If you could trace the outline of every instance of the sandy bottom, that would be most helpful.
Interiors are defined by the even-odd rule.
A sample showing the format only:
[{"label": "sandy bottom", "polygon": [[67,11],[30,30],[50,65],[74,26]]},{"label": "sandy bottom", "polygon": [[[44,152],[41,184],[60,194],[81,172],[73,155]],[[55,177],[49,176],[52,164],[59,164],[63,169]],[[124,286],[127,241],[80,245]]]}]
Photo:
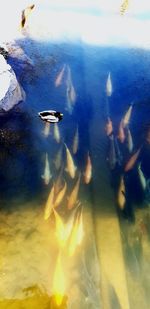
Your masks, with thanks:
[{"label": "sandy bottom", "polygon": [[[43,217],[44,209],[43,205],[26,204],[14,210],[0,212],[0,302],[0,308],[29,308],[49,308],[50,304],[50,297],[52,293],[52,286],[56,260],[58,255],[58,247],[55,235],[55,226],[53,220],[45,221]],[[85,207],[83,212],[84,230],[84,238],[81,246],[78,247],[73,257],[69,258],[64,250],[63,255],[63,267],[65,275],[66,293],[68,300],[68,304],[69,308],[100,308],[100,296],[99,287],[100,281],[99,270],[99,266],[93,232],[93,226],[91,213],[89,208]]]}]

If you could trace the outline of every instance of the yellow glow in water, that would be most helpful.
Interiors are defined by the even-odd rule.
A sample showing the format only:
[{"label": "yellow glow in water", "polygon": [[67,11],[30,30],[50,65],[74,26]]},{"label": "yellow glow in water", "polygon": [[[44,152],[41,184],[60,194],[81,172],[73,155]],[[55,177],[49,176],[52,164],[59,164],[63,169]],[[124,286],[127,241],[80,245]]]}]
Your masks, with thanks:
[{"label": "yellow glow in water", "polygon": [[63,271],[62,265],[61,254],[59,254],[57,261],[54,275],[53,284],[53,294],[55,295],[55,299],[57,306],[60,306],[62,302],[64,296],[65,290],[65,277]]},{"label": "yellow glow in water", "polygon": [[82,215],[80,215],[80,217],[76,219],[72,232],[70,241],[69,250],[69,255],[70,257],[73,256],[78,245],[80,245],[82,241],[83,237],[83,228]]},{"label": "yellow glow in water", "polygon": [[77,238],[77,244],[80,245],[83,239],[84,235],[83,223],[82,212],[79,219],[78,233]]},{"label": "yellow glow in water", "polygon": [[59,245],[61,248],[65,246],[66,240],[66,236],[65,225],[62,220],[58,213],[54,210],[53,210],[55,215],[56,225],[56,235]]}]

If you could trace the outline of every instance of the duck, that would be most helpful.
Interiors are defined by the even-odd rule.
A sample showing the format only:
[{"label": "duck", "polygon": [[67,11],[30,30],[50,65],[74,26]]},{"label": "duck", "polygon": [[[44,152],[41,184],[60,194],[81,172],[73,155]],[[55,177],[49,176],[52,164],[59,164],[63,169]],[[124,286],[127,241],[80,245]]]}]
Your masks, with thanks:
[{"label": "duck", "polygon": [[63,115],[63,114],[59,112],[53,110],[49,110],[47,111],[43,111],[38,113],[39,117],[41,118],[41,120],[51,123],[56,123],[60,121],[61,119],[62,121]]}]

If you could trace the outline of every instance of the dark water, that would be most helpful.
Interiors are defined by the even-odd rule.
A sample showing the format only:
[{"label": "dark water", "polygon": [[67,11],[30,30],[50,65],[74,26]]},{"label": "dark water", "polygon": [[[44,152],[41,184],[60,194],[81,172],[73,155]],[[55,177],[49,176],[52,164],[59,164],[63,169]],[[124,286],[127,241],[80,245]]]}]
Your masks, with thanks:
[{"label": "dark water", "polygon": [[[13,302],[8,304],[9,308],[27,308],[26,302],[19,303],[18,299],[22,299],[27,295],[31,302],[32,308],[47,308],[49,300],[48,295],[51,295],[52,275],[57,254],[53,238],[53,222],[51,226],[43,220],[44,207],[52,182],[45,187],[42,177],[46,151],[49,158],[51,172],[55,181],[58,175],[54,162],[59,146],[65,142],[70,150],[77,125],[79,129],[79,149],[74,158],[77,169],[84,173],[88,151],[92,162],[92,180],[87,186],[81,181],[79,196],[84,208],[84,220],[85,240],[78,253],[71,262],[64,258],[64,268],[68,262],[70,268],[75,273],[73,278],[68,279],[68,286],[67,295],[69,299],[69,308],[147,308],[149,301],[149,270],[150,251],[149,247],[150,235],[149,223],[150,219],[149,211],[150,195],[148,186],[143,190],[138,173],[137,162],[141,162],[143,176],[148,183],[150,176],[150,145],[146,138],[150,122],[150,97],[149,93],[150,75],[148,68],[150,60],[149,52],[135,49],[101,48],[81,44],[63,44],[39,43],[28,39],[17,42],[23,49],[33,64],[26,65],[17,59],[7,58],[26,93],[26,102],[19,105],[11,112],[1,118],[0,131],[0,179],[1,213],[3,225],[1,229],[2,240],[1,269],[2,287],[0,297],[4,307],[4,299],[17,299],[13,306]],[[120,122],[132,101],[134,103],[129,127],[133,138],[133,155],[143,145],[140,155],[132,170],[124,174],[124,166],[131,156],[127,151],[125,144],[118,141],[117,132]],[[43,131],[45,126],[38,116],[38,111],[53,109],[61,112],[65,115],[59,125],[61,139],[59,144],[54,140],[52,125],[50,135],[45,138]],[[77,95],[76,102],[71,115],[66,109],[66,91],[65,76],[61,86],[56,88],[54,82],[64,63],[70,66],[73,84]],[[109,149],[110,137],[106,136],[105,126],[108,115],[111,118],[117,143],[122,159],[121,163],[110,169],[107,159]],[[119,209],[116,200],[121,175],[124,175],[126,190],[126,202],[123,210]],[[107,98],[106,93],[106,81],[110,71],[113,90],[111,97]],[[64,177],[70,191],[74,183],[65,172]],[[39,307],[33,298],[42,294]],[[30,293],[24,294],[22,290],[31,286]],[[63,148],[63,162],[65,159],[65,149]],[[11,277],[15,283],[12,289]],[[7,249],[5,242],[9,244]],[[15,254],[18,266],[15,261]]]}]

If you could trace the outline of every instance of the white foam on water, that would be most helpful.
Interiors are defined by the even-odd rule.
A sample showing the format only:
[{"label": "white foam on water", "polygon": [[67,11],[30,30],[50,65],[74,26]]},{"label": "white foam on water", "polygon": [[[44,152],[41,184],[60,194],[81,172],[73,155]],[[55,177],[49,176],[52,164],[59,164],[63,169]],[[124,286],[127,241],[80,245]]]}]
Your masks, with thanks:
[{"label": "white foam on water", "polygon": [[[43,40],[60,41],[72,40],[70,41],[81,40],[91,45],[110,46],[110,45],[119,46],[137,47],[149,49],[150,45],[149,39],[150,33],[150,19],[147,18],[149,12],[150,17],[150,2],[146,0],[138,1],[137,0],[129,1],[129,7],[126,14],[124,16],[120,16],[120,7],[123,2],[122,0],[109,0],[104,1],[100,0],[78,0],[74,1],[66,0],[42,0],[44,1],[37,0],[33,1],[29,0],[14,0],[13,3],[7,0],[3,4],[2,8],[0,11],[0,42],[4,42],[19,38],[23,38],[25,33],[34,39],[42,41]],[[22,10],[31,4],[35,4],[35,7],[28,18],[26,31],[22,34],[20,29],[21,15]],[[146,13],[146,20],[144,17]]]}]

